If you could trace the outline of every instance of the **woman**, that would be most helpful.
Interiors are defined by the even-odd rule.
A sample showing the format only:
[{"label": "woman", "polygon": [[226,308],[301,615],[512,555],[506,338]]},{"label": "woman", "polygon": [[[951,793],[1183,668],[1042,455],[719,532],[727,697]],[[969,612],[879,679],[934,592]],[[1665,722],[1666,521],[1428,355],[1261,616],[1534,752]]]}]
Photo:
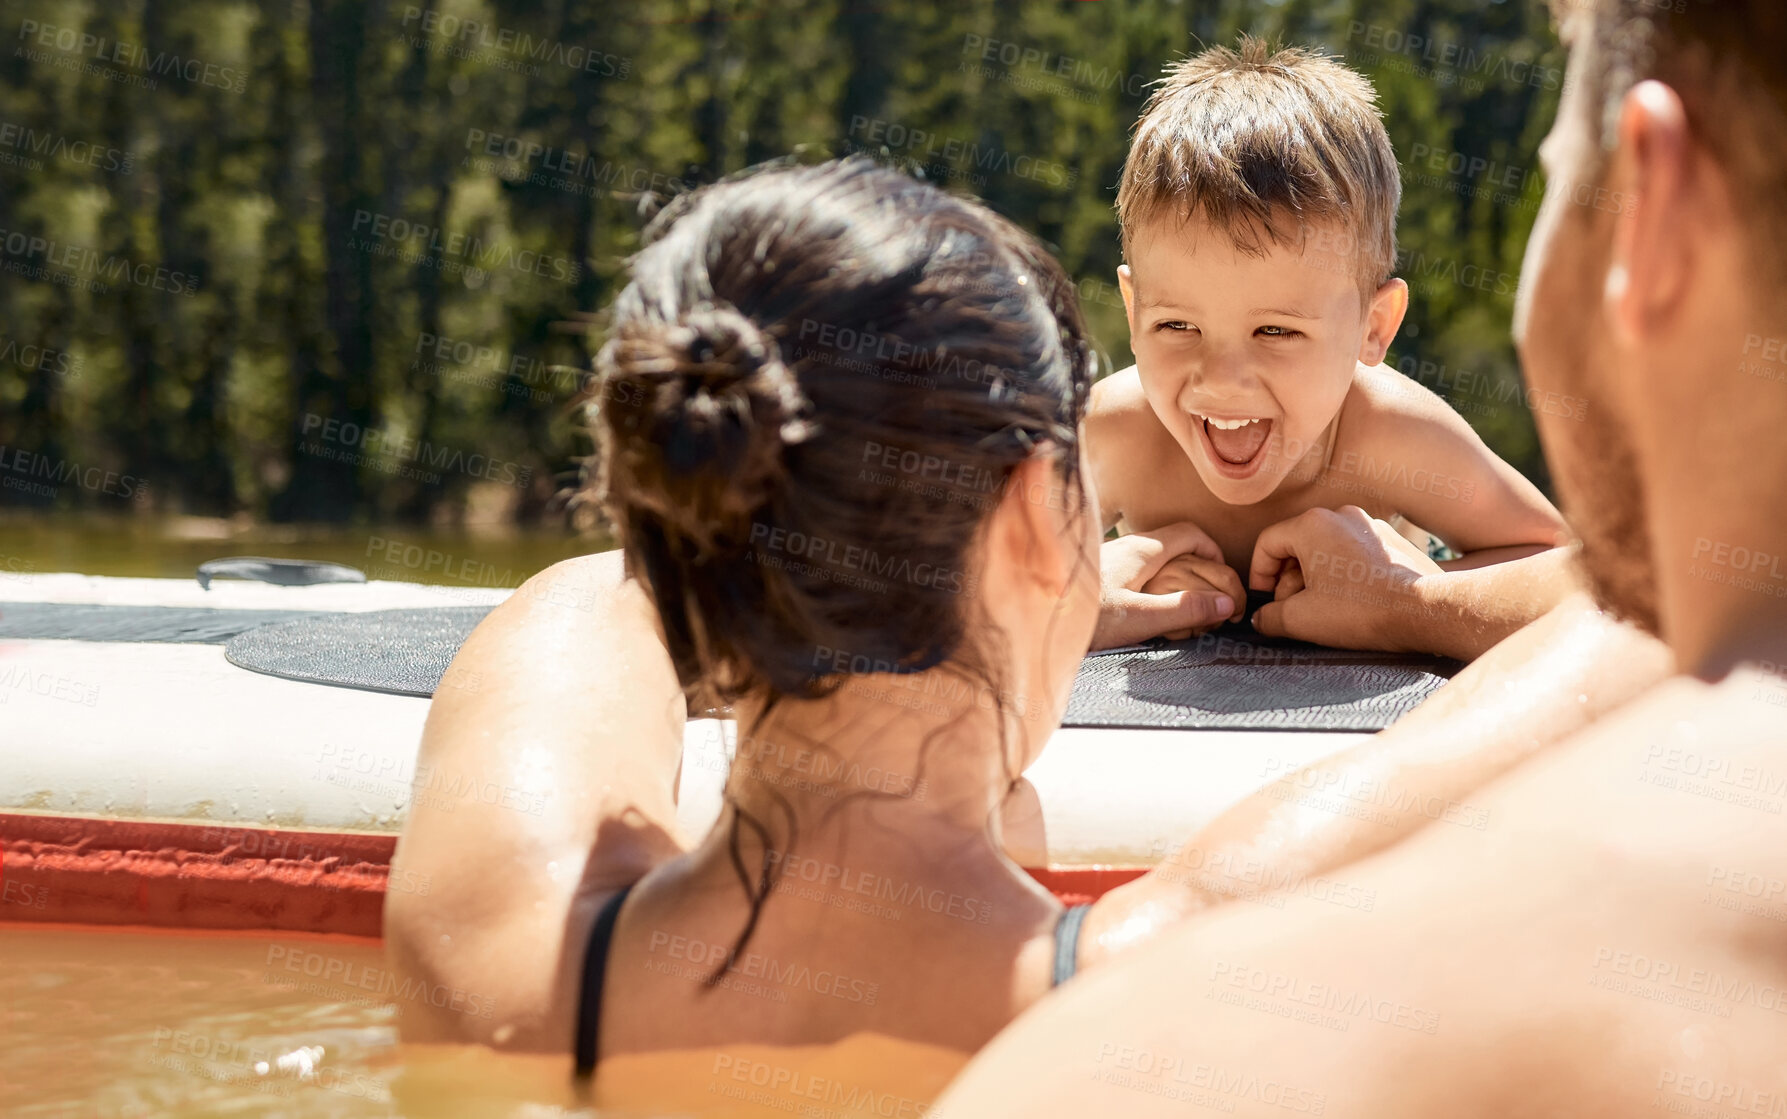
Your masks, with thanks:
[{"label": "woman", "polygon": [[[872,1058],[903,1096],[926,1100],[972,1052],[1073,969],[1075,922],[1002,851],[999,806],[1055,728],[1099,612],[1098,536],[1079,456],[1079,421],[1095,361],[1067,277],[1034,241],[982,207],[864,161],[761,172],[687,197],[656,222],[614,311],[596,405],[602,499],[619,532],[630,582],[610,554],[546,571],[478,628],[449,673],[431,711],[420,764],[447,780],[464,774],[512,792],[490,804],[415,807],[396,862],[405,880],[431,882],[428,895],[392,893],[386,935],[399,974],[463,994],[458,1007],[399,1006],[406,1035],[563,1053],[578,1034],[587,959],[592,998],[581,1027],[604,1066],[624,1055],[757,1044],[801,1048],[876,1037]],[[674,816],[686,702],[730,705],[741,732],[721,820],[704,839],[679,835]]]},{"label": "woman", "polygon": [[[596,402],[601,494],[625,553],[589,557],[544,571],[487,619],[454,661],[431,708],[419,765],[433,783],[471,781],[481,794],[462,802],[418,797],[394,861],[393,879],[429,887],[388,893],[386,933],[406,1039],[471,1041],[520,1052],[576,1053],[603,1105],[917,1114],[973,1051],[1080,966],[1145,938],[1223,889],[1179,867],[1100,900],[1079,939],[1085,909],[1066,911],[1003,852],[1001,806],[1056,727],[1100,610],[1099,537],[1078,437],[1094,359],[1068,280],[1033,240],[982,207],[863,161],[762,172],[690,195],[655,223],[615,309]],[[741,732],[719,821],[705,837],[679,833],[675,799],[689,707],[730,706]],[[1206,541],[1187,525],[1160,539],[1123,540],[1122,584],[1139,589],[1170,557]],[[1297,825],[1317,838],[1324,866],[1390,841],[1389,831],[1358,839],[1346,821]],[[1283,821],[1247,821],[1247,834],[1273,834]]]}]

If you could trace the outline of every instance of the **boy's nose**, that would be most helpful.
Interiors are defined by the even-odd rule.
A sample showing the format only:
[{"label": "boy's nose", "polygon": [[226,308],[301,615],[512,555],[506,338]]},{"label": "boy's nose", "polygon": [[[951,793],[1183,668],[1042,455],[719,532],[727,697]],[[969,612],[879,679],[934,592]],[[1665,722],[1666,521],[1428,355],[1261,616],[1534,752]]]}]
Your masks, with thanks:
[{"label": "boy's nose", "polygon": [[1236,399],[1252,396],[1260,383],[1250,364],[1238,355],[1207,354],[1193,369],[1186,382],[1186,395],[1210,404],[1225,399]]}]

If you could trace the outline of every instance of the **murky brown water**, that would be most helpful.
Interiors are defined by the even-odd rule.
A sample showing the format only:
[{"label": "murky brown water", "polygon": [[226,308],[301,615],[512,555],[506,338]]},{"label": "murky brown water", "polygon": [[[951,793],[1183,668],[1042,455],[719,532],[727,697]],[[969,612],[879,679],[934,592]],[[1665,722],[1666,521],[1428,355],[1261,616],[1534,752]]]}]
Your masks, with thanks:
[{"label": "murky brown water", "polygon": [[613,547],[610,539],[601,533],[573,533],[495,527],[447,530],[401,526],[283,526],[205,518],[124,519],[112,517],[26,514],[0,510],[0,575],[35,572],[77,572],[105,576],[192,578],[200,562],[239,554],[331,561],[358,568],[374,579],[492,587],[517,586],[532,574],[560,560]]},{"label": "murky brown water", "polygon": [[[471,1047],[403,1046],[397,1040],[398,1003],[382,999],[355,978],[380,974],[385,960],[377,943],[284,935],[179,934],[0,924],[0,1114],[10,1117],[132,1119],[242,1116],[299,1117],[502,1116],[530,1119],[595,1114],[579,1108],[566,1083],[565,1061],[503,1056]],[[318,979],[282,965],[294,954],[330,965]]]},{"label": "murky brown water", "polygon": [[593,1119],[797,1115],[826,1119],[923,1115],[965,1055],[931,1046],[859,1034],[836,1045],[779,1049],[751,1045],[605,1059],[594,1107],[572,1089],[567,1056],[506,1056],[480,1047],[402,1044],[397,1029],[408,997],[391,978],[378,943],[337,937],[96,929],[0,923],[0,1114],[12,1119],[207,1119],[220,1116],[283,1119]]}]

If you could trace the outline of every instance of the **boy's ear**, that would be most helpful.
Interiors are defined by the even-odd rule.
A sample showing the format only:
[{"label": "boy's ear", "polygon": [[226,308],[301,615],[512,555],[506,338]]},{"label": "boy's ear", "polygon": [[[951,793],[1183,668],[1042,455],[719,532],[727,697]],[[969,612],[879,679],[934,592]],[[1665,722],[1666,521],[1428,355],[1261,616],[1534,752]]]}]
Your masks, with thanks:
[{"label": "boy's ear", "polygon": [[1130,267],[1126,264],[1122,264],[1117,270],[1118,281],[1127,319],[1133,333],[1135,320],[1134,311],[1134,296],[1133,277]]},{"label": "boy's ear", "polygon": [[1407,282],[1397,276],[1387,281],[1373,294],[1367,309],[1366,329],[1357,359],[1367,366],[1375,366],[1384,360],[1406,314],[1409,302]]}]

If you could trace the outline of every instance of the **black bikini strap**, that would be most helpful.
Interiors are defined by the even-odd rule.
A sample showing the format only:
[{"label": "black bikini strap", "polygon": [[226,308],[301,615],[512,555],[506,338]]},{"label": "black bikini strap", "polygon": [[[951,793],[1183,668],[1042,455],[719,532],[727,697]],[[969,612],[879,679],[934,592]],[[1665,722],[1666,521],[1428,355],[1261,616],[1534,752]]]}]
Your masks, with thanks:
[{"label": "black bikini strap", "polygon": [[1077,950],[1082,924],[1092,905],[1083,904],[1071,907],[1064,911],[1058,920],[1055,930],[1055,954],[1053,976],[1053,986],[1059,986],[1075,975],[1077,968]]},{"label": "black bikini strap", "polygon": [[597,1060],[598,1036],[603,988],[613,933],[618,914],[632,886],[628,885],[619,891],[605,903],[597,915],[587,947],[582,979],[575,1040],[576,1077],[587,1078],[593,1073]]}]

